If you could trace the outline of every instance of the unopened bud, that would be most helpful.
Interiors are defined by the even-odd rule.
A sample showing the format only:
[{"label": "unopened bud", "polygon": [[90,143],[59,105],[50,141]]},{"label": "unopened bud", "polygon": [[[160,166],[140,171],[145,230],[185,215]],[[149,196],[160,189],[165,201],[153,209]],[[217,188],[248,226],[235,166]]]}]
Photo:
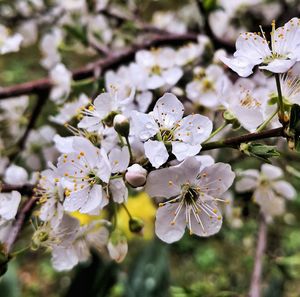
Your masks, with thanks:
[{"label": "unopened bud", "polygon": [[144,226],[144,223],[142,219],[135,217],[131,217],[129,221],[129,228],[132,233],[139,233],[143,230]]},{"label": "unopened bud", "polygon": [[117,229],[111,233],[109,241],[107,245],[108,250],[110,257],[114,260],[119,263],[122,262],[127,254],[128,248],[127,240],[124,234],[121,230]]},{"label": "unopened bud", "polygon": [[113,122],[114,128],[118,134],[122,136],[127,138],[129,136],[129,132],[130,124],[128,118],[123,115],[119,114],[114,117],[114,121]]},{"label": "unopened bud", "polygon": [[138,187],[142,186],[146,183],[147,171],[143,167],[138,164],[133,164],[133,165],[127,168],[127,173],[125,174],[125,178],[128,183],[132,186],[134,187]]}]

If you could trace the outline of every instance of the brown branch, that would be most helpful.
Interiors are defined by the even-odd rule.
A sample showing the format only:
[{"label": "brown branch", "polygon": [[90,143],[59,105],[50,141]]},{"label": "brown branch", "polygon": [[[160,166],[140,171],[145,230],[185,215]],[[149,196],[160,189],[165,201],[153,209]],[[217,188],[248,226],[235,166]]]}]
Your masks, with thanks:
[{"label": "brown branch", "polygon": [[267,225],[264,217],[261,213],[259,228],[259,231],[257,241],[255,260],[254,267],[252,275],[251,283],[248,297],[260,297],[261,295],[261,280],[262,272],[263,260],[263,256],[264,256],[267,243]]},{"label": "brown branch", "polygon": [[49,93],[48,90],[43,90],[36,95],[38,95],[36,104],[32,112],[29,122],[23,135],[19,141],[18,142],[18,146],[21,151],[23,149],[25,145],[30,132],[34,127],[43,108],[47,101]]},{"label": "brown branch", "polygon": [[285,136],[283,127],[279,127],[281,128],[277,128],[260,132],[249,133],[241,136],[233,137],[223,140],[212,142],[206,143],[202,145],[202,151],[209,150],[226,147],[237,148],[238,148],[241,143],[245,143],[257,140],[269,138],[274,137],[283,137]]},{"label": "brown branch", "polygon": [[30,215],[32,210],[35,205],[37,198],[31,198],[25,202],[22,209],[20,211],[17,215],[16,219],[11,229],[7,241],[6,239],[6,244],[7,252],[10,252],[15,242],[16,241],[21,230],[27,217]]},{"label": "brown branch", "polygon": [[23,195],[31,196],[33,195],[33,191],[34,185],[28,184],[23,185],[21,186],[9,184],[1,184],[0,182],[0,192],[5,193],[6,193],[14,191],[18,191],[19,192]]},{"label": "brown branch", "polygon": [[[73,80],[79,80],[91,77],[100,70],[102,72],[106,70],[115,68],[122,64],[130,61],[138,50],[164,45],[180,45],[190,41],[197,42],[197,35],[193,33],[187,33],[185,34],[157,34],[142,43],[134,45],[117,53],[89,64],[77,70],[73,71]],[[52,86],[51,78],[43,78],[36,80],[8,87],[0,88],[0,99],[4,99],[21,95],[38,94],[45,91],[49,91]]]}]

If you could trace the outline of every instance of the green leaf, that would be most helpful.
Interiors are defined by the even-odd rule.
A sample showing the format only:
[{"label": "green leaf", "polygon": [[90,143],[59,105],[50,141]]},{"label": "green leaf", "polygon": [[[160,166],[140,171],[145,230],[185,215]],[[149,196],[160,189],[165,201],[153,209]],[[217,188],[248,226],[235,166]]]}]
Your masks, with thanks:
[{"label": "green leaf", "polygon": [[276,146],[272,146],[263,144],[255,143],[250,143],[246,144],[244,143],[240,145],[240,149],[241,151],[249,156],[251,156],[259,159],[265,162],[270,162],[269,158],[275,157],[279,157],[280,155],[280,153],[276,150]]}]

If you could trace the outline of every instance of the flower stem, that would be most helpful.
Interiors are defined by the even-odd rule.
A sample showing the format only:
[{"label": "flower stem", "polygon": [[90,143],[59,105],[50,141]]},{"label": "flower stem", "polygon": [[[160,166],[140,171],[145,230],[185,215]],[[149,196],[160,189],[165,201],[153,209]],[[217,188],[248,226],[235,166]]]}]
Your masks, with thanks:
[{"label": "flower stem", "polygon": [[261,132],[272,120],[278,112],[278,108],[277,108],[266,121],[261,124],[257,129],[256,132]]},{"label": "flower stem", "polygon": [[131,218],[132,220],[132,215],[130,213],[128,209],[124,203],[121,204],[124,209],[126,212],[130,220]]},{"label": "flower stem", "polygon": [[125,137],[127,146],[128,148],[129,153],[130,157],[131,162],[133,160],[133,156],[131,147],[128,137]]},{"label": "flower stem", "polygon": [[15,257],[20,254],[29,249],[30,248],[30,244],[29,246],[23,248],[17,251],[13,252],[9,254],[11,257]]},{"label": "flower stem", "polygon": [[212,131],[211,135],[203,142],[206,143],[221,131],[229,124],[225,121],[222,125],[213,132]]},{"label": "flower stem", "polygon": [[282,123],[284,120],[284,107],[282,93],[280,81],[280,77],[278,73],[275,73],[275,77],[277,90],[278,94],[277,100],[278,106],[278,113],[279,119]]}]

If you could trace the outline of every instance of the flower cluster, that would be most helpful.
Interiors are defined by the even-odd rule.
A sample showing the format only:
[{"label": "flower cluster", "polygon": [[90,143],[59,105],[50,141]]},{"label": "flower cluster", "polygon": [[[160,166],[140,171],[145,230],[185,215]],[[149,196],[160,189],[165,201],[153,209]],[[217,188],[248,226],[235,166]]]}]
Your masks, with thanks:
[{"label": "flower cluster", "polygon": [[[18,219],[17,213],[26,209],[26,198],[22,199],[23,190],[30,188],[23,196],[33,196],[36,208],[32,221],[34,229],[30,245],[32,249],[46,248],[51,251],[53,267],[58,270],[68,270],[89,258],[91,247],[120,263],[126,255],[128,248],[126,235],[118,225],[118,213],[123,207],[128,215],[128,226],[132,233],[142,234],[144,225],[141,218],[132,216],[126,206],[131,192],[146,192],[156,208],[155,233],[163,242],[170,243],[180,240],[188,229],[189,233],[201,237],[208,237],[220,231],[224,214],[232,224],[231,208],[235,200],[224,198],[233,194],[253,191],[253,197],[267,220],[285,212],[285,199],[295,198],[295,190],[291,184],[283,180],[283,170],[279,167],[265,163],[278,154],[276,148],[285,144],[273,141],[272,145],[255,142],[261,139],[276,136],[286,136],[291,147],[298,148],[300,122],[295,114],[300,103],[300,19],[294,18],[276,30],[273,22],[270,42],[264,30],[259,33],[242,33],[237,39],[235,57],[229,58],[225,50],[212,51],[212,40],[206,35],[193,35],[191,42],[174,47],[147,43],[127,49],[127,39],[116,33],[116,24],[103,11],[108,8],[105,1],[94,1],[94,11],[83,1],[55,1],[48,19],[38,19],[43,24],[56,19],[55,26],[40,39],[39,47],[42,54],[40,65],[48,71],[49,77],[44,84],[50,87],[38,100],[48,95],[54,108],[46,115],[45,124],[33,130],[34,123],[26,117],[31,101],[26,95],[0,102],[0,131],[4,133],[0,140],[0,174],[6,187],[15,186],[14,191],[0,194],[0,241],[4,246],[9,240],[10,232]],[[184,21],[185,12],[194,11],[189,6],[187,11],[170,14],[158,13],[153,16],[151,28],[170,39],[171,34],[187,34],[189,24]],[[37,39],[36,27],[28,23],[21,33],[9,34],[5,27],[0,26],[0,54],[17,51],[22,41],[27,45]],[[77,54],[86,51],[92,56],[100,53],[105,57],[93,66],[88,65],[82,72],[71,72],[63,62],[62,52],[72,50]],[[235,166],[236,174],[230,164],[238,156],[224,152],[225,147],[235,150],[244,157],[249,156],[264,162],[260,171],[255,167],[242,170]],[[28,8],[29,15],[44,8],[37,1]],[[85,225],[77,218],[85,214],[92,219]],[[229,24],[232,16],[230,12],[222,21]],[[211,14],[210,22],[225,12]],[[224,4],[226,10],[235,11],[238,6],[228,7]],[[229,72],[227,66],[237,73],[242,79]],[[236,175],[238,179],[228,194]],[[142,21],[137,23],[141,27],[145,26]],[[273,129],[262,131],[268,127]]]}]

